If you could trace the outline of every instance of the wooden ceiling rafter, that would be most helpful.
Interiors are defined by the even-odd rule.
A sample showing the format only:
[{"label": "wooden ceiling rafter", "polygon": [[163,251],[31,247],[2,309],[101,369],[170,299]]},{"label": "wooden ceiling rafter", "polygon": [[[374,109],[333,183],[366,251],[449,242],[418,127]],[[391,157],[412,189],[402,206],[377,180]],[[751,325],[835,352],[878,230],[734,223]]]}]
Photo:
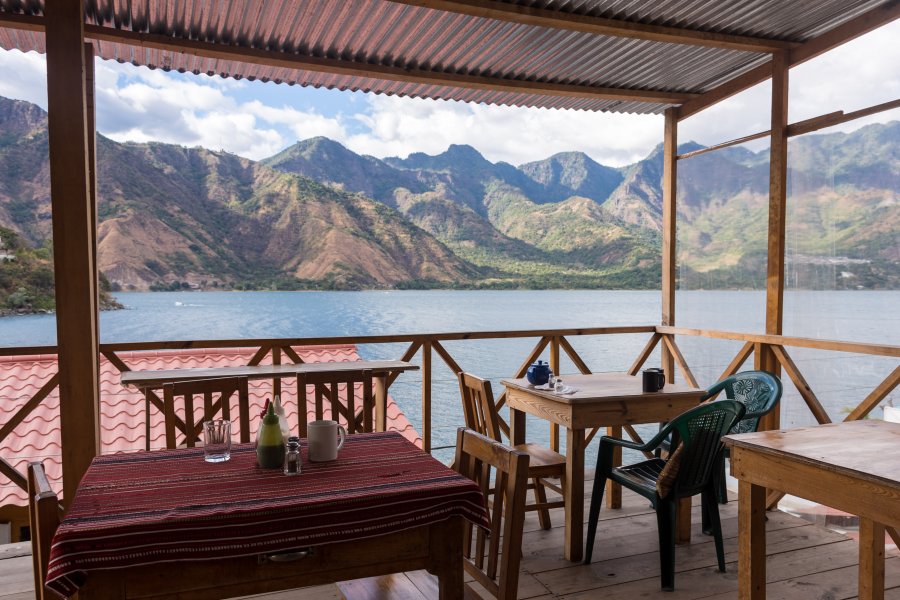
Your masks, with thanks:
[{"label": "wooden ceiling rafter", "polygon": [[[799,46],[786,52],[787,65],[790,69],[893,21],[900,18],[900,0],[890,0]],[[767,80],[772,77],[772,65],[770,61],[722,84],[698,97],[684,103],[678,109],[678,121],[684,120],[717,103]]]},{"label": "wooden ceiling rafter", "polygon": [[513,4],[491,0],[387,0],[395,3],[526,25],[567,30],[593,34],[679,44],[693,45],[725,49],[764,53],[789,50],[800,45],[799,42],[660,25],[656,25],[618,19],[591,16]]},{"label": "wooden ceiling rafter", "polygon": [[[322,73],[332,73],[394,81],[483,90],[497,90],[517,93],[618,101],[677,105],[677,120],[682,120],[772,77],[772,64],[770,60],[703,93],[696,93],[563,84],[451,73],[355,62],[337,59],[292,55],[214,43],[179,39],[164,35],[141,33],[85,24],[85,37],[90,39],[254,64],[265,64]],[[786,53],[788,68],[798,65],[900,17],[900,0],[891,0],[803,44],[783,41],[636,23],[613,19],[607,19],[502,3],[495,0],[388,0],[398,3],[522,23],[624,37],[747,50],[752,46],[759,52]],[[43,17],[0,12],[0,26],[30,31],[44,31]]]}]

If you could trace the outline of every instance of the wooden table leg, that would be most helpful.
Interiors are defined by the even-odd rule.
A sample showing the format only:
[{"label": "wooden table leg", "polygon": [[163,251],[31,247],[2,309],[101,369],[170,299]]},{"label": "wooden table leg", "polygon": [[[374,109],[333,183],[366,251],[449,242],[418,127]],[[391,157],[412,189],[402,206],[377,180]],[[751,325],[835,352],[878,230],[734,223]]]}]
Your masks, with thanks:
[{"label": "wooden table leg", "polygon": [[739,479],[739,537],[738,560],[739,600],[764,600],[766,593],[766,534],[765,530],[766,508],[766,489]]},{"label": "wooden table leg", "polygon": [[510,408],[510,441],[511,445],[526,444],[526,413],[522,411],[512,408]]},{"label": "wooden table leg", "polygon": [[565,559],[572,561],[581,561],[583,556],[584,497],[584,473],[585,429],[567,429],[565,500]]},{"label": "wooden table leg", "polygon": [[[607,507],[611,509],[619,509],[622,505],[622,489],[621,485],[609,479],[607,482],[606,496],[607,500]],[[615,446],[613,452],[613,467],[618,467],[622,465],[622,447]],[[623,434],[623,430],[621,426],[615,426],[611,427],[607,427],[607,435],[613,437],[622,438]]]},{"label": "wooden table leg", "polygon": [[859,527],[859,545],[860,549],[859,570],[859,585],[858,592],[859,600],[883,600],[885,584],[885,526],[875,522],[870,519],[861,517]]},{"label": "wooden table leg", "polygon": [[463,547],[464,524],[462,517],[454,517],[446,521],[436,524],[431,527],[429,550],[432,567],[431,571],[438,577],[439,600],[463,600],[464,596],[463,559]]},{"label": "wooden table leg", "polygon": [[387,396],[388,384],[386,375],[374,376],[375,392],[375,431],[379,432],[383,432],[387,430]]}]

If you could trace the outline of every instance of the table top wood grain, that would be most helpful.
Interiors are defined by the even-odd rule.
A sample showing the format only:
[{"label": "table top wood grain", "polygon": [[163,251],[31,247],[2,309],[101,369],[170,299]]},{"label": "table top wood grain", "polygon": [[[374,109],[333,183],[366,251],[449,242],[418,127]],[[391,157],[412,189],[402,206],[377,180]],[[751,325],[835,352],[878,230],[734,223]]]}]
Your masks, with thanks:
[{"label": "table top wood grain", "polygon": [[509,388],[517,389],[545,399],[565,404],[583,404],[595,402],[617,402],[633,400],[640,398],[660,398],[676,396],[688,396],[698,400],[706,391],[679,383],[667,383],[663,389],[658,392],[644,392],[642,388],[642,378],[624,373],[596,373],[585,375],[560,375],[565,385],[578,389],[574,394],[560,395],[548,390],[537,389],[524,378],[502,380],[503,385]]},{"label": "table top wood grain", "polygon": [[861,420],[801,428],[730,435],[724,438],[726,445],[814,466],[833,473],[846,475],[900,491],[900,463],[897,458],[897,451],[900,447],[900,424],[876,420]]},{"label": "table top wood grain", "polygon": [[311,375],[329,373],[341,373],[368,370],[377,375],[382,374],[418,370],[419,366],[407,362],[394,360],[384,360],[380,361],[353,361],[247,366],[211,368],[193,368],[162,370],[130,371],[122,373],[121,383],[143,389],[161,388],[165,384],[174,382],[225,377],[246,377],[250,379],[266,379],[295,376],[301,373]]}]

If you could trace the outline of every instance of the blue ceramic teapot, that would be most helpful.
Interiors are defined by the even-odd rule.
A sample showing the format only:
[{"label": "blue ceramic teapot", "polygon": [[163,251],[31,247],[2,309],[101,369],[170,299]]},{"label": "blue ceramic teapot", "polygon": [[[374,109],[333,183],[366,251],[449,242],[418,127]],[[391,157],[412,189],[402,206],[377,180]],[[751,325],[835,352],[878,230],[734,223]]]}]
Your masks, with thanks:
[{"label": "blue ceramic teapot", "polygon": [[528,369],[526,375],[527,380],[533,385],[543,385],[548,383],[551,371],[549,364],[548,364],[538,359],[537,363],[532,364]]}]

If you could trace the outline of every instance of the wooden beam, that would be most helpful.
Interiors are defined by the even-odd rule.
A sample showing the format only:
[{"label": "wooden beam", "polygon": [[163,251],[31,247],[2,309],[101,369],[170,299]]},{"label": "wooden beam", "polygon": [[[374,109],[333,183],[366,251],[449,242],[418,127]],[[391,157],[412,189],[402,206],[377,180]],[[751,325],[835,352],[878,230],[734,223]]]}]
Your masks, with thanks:
[{"label": "wooden beam", "polygon": [[772,62],[767,62],[718,86],[699,96],[685,102],[678,109],[678,121],[686,119],[710,107],[770,78],[772,74]]},{"label": "wooden beam", "polygon": [[51,202],[53,221],[53,235],[60,400],[60,419],[64,498],[66,505],[71,501],[82,476],[100,449],[98,410],[98,356],[96,288],[97,274],[94,258],[95,234],[92,215],[86,103],[83,22],[84,9],[83,0],[46,0],[45,7],[46,48],[47,52],[48,124]]},{"label": "wooden beam", "polygon": [[[774,54],[772,65],[770,152],[769,194],[768,213],[767,275],[765,324],[767,334],[781,335],[783,326],[784,298],[784,280],[787,185],[787,136],[789,64],[786,54]],[[763,345],[757,347],[755,359],[757,368],[777,375],[781,375],[781,364],[769,345]],[[775,410],[764,416],[760,421],[760,430],[773,430],[780,427],[780,410]]]},{"label": "wooden beam", "polygon": [[641,23],[619,19],[598,17],[488,0],[389,0],[396,3],[512,23],[609,36],[755,52],[770,52],[790,49],[800,44],[794,42],[782,40]]},{"label": "wooden beam", "polygon": [[667,91],[588,86],[460,74],[411,68],[397,67],[332,58],[308,56],[200,41],[181,39],[163,35],[134,32],[93,25],[85,25],[86,35],[92,39],[208,58],[356,77],[376,78],[393,81],[515,93],[531,93],[540,95],[601,100],[679,104],[698,94]]},{"label": "wooden beam", "polygon": [[858,16],[791,50],[789,54],[788,67],[796,66],[814,58],[832,49],[868,33],[900,17],[900,0],[891,0]]},{"label": "wooden beam", "polygon": [[770,136],[770,131],[767,130],[738,138],[725,142],[683,154],[677,155],[676,159],[681,160],[715,151],[721,149],[741,144],[766,137]]},{"label": "wooden beam", "polygon": [[792,124],[788,126],[788,136],[791,137],[808,133],[830,127],[857,119],[889,110],[900,108],[900,98],[890,101],[848,113],[842,111],[838,111],[803,121]]},{"label": "wooden beam", "polygon": [[[90,205],[89,209],[91,222],[90,227],[95,239],[92,245],[92,260],[97,272],[94,288],[94,302],[98,312],[100,305],[100,293],[98,259],[98,244],[96,239],[98,234],[97,173],[96,162],[96,109],[95,94],[96,88],[94,62],[94,48],[92,43],[86,42],[84,46],[85,90],[88,162],[88,177]],[[100,340],[99,316],[94,321],[96,340]],[[97,364],[98,368],[96,375],[98,382],[100,375],[98,358]]]},{"label": "wooden beam", "polygon": [[796,364],[784,348],[775,344],[769,347],[786,371],[803,399],[819,424],[827,424],[832,422],[830,417],[813,391],[811,387]]},{"label": "wooden beam", "polygon": [[768,249],[766,311],[766,333],[778,335],[782,334],[784,278],[787,183],[787,137],[786,132],[788,113],[788,67],[786,54],[776,54],[773,59],[773,71],[771,111],[770,160],[768,219]]},{"label": "wooden beam", "polygon": [[[796,66],[880,27],[900,17],[900,0],[891,0],[791,50],[787,58],[787,68]],[[701,95],[682,104],[679,110],[678,119],[683,120],[713,105],[772,77],[772,62],[768,62]]]},{"label": "wooden beam", "polygon": [[900,365],[894,371],[871,392],[853,411],[846,416],[845,421],[851,421],[865,418],[878,404],[900,384]]},{"label": "wooden beam", "polygon": [[853,342],[774,335],[756,334],[676,327],[659,326],[655,329],[661,334],[666,334],[705,337],[713,339],[733,340],[763,344],[774,344],[783,346],[808,348],[841,352],[900,358],[900,346],[896,345],[866,343],[862,342]]},{"label": "wooden beam", "polygon": [[[571,97],[590,99],[671,104],[680,104],[700,94],[683,92],[576,85],[459,74],[350,61],[341,59],[307,56],[202,41],[181,39],[165,35],[135,32],[90,24],[84,24],[84,34],[89,39],[215,59],[340,75],[375,78],[394,81],[516,93],[530,93],[548,96]],[[0,13],[0,26],[41,32],[44,28],[44,18],[38,16],[10,15]]]},{"label": "wooden beam", "polygon": [[432,445],[432,355],[432,342],[429,340],[423,343],[421,356],[422,364],[421,372],[422,374],[422,388],[421,392],[422,412],[422,429],[423,451],[430,453]]},{"label": "wooden beam", "polygon": [[[670,108],[665,111],[664,122],[664,155],[662,189],[663,195],[662,201],[663,223],[661,286],[662,297],[661,326],[671,326],[675,324],[675,318],[677,227],[676,203],[677,185],[677,147],[678,139],[677,130],[678,122],[676,109]],[[661,349],[661,367],[664,369],[668,383],[674,383],[675,358],[664,343]]]}]

